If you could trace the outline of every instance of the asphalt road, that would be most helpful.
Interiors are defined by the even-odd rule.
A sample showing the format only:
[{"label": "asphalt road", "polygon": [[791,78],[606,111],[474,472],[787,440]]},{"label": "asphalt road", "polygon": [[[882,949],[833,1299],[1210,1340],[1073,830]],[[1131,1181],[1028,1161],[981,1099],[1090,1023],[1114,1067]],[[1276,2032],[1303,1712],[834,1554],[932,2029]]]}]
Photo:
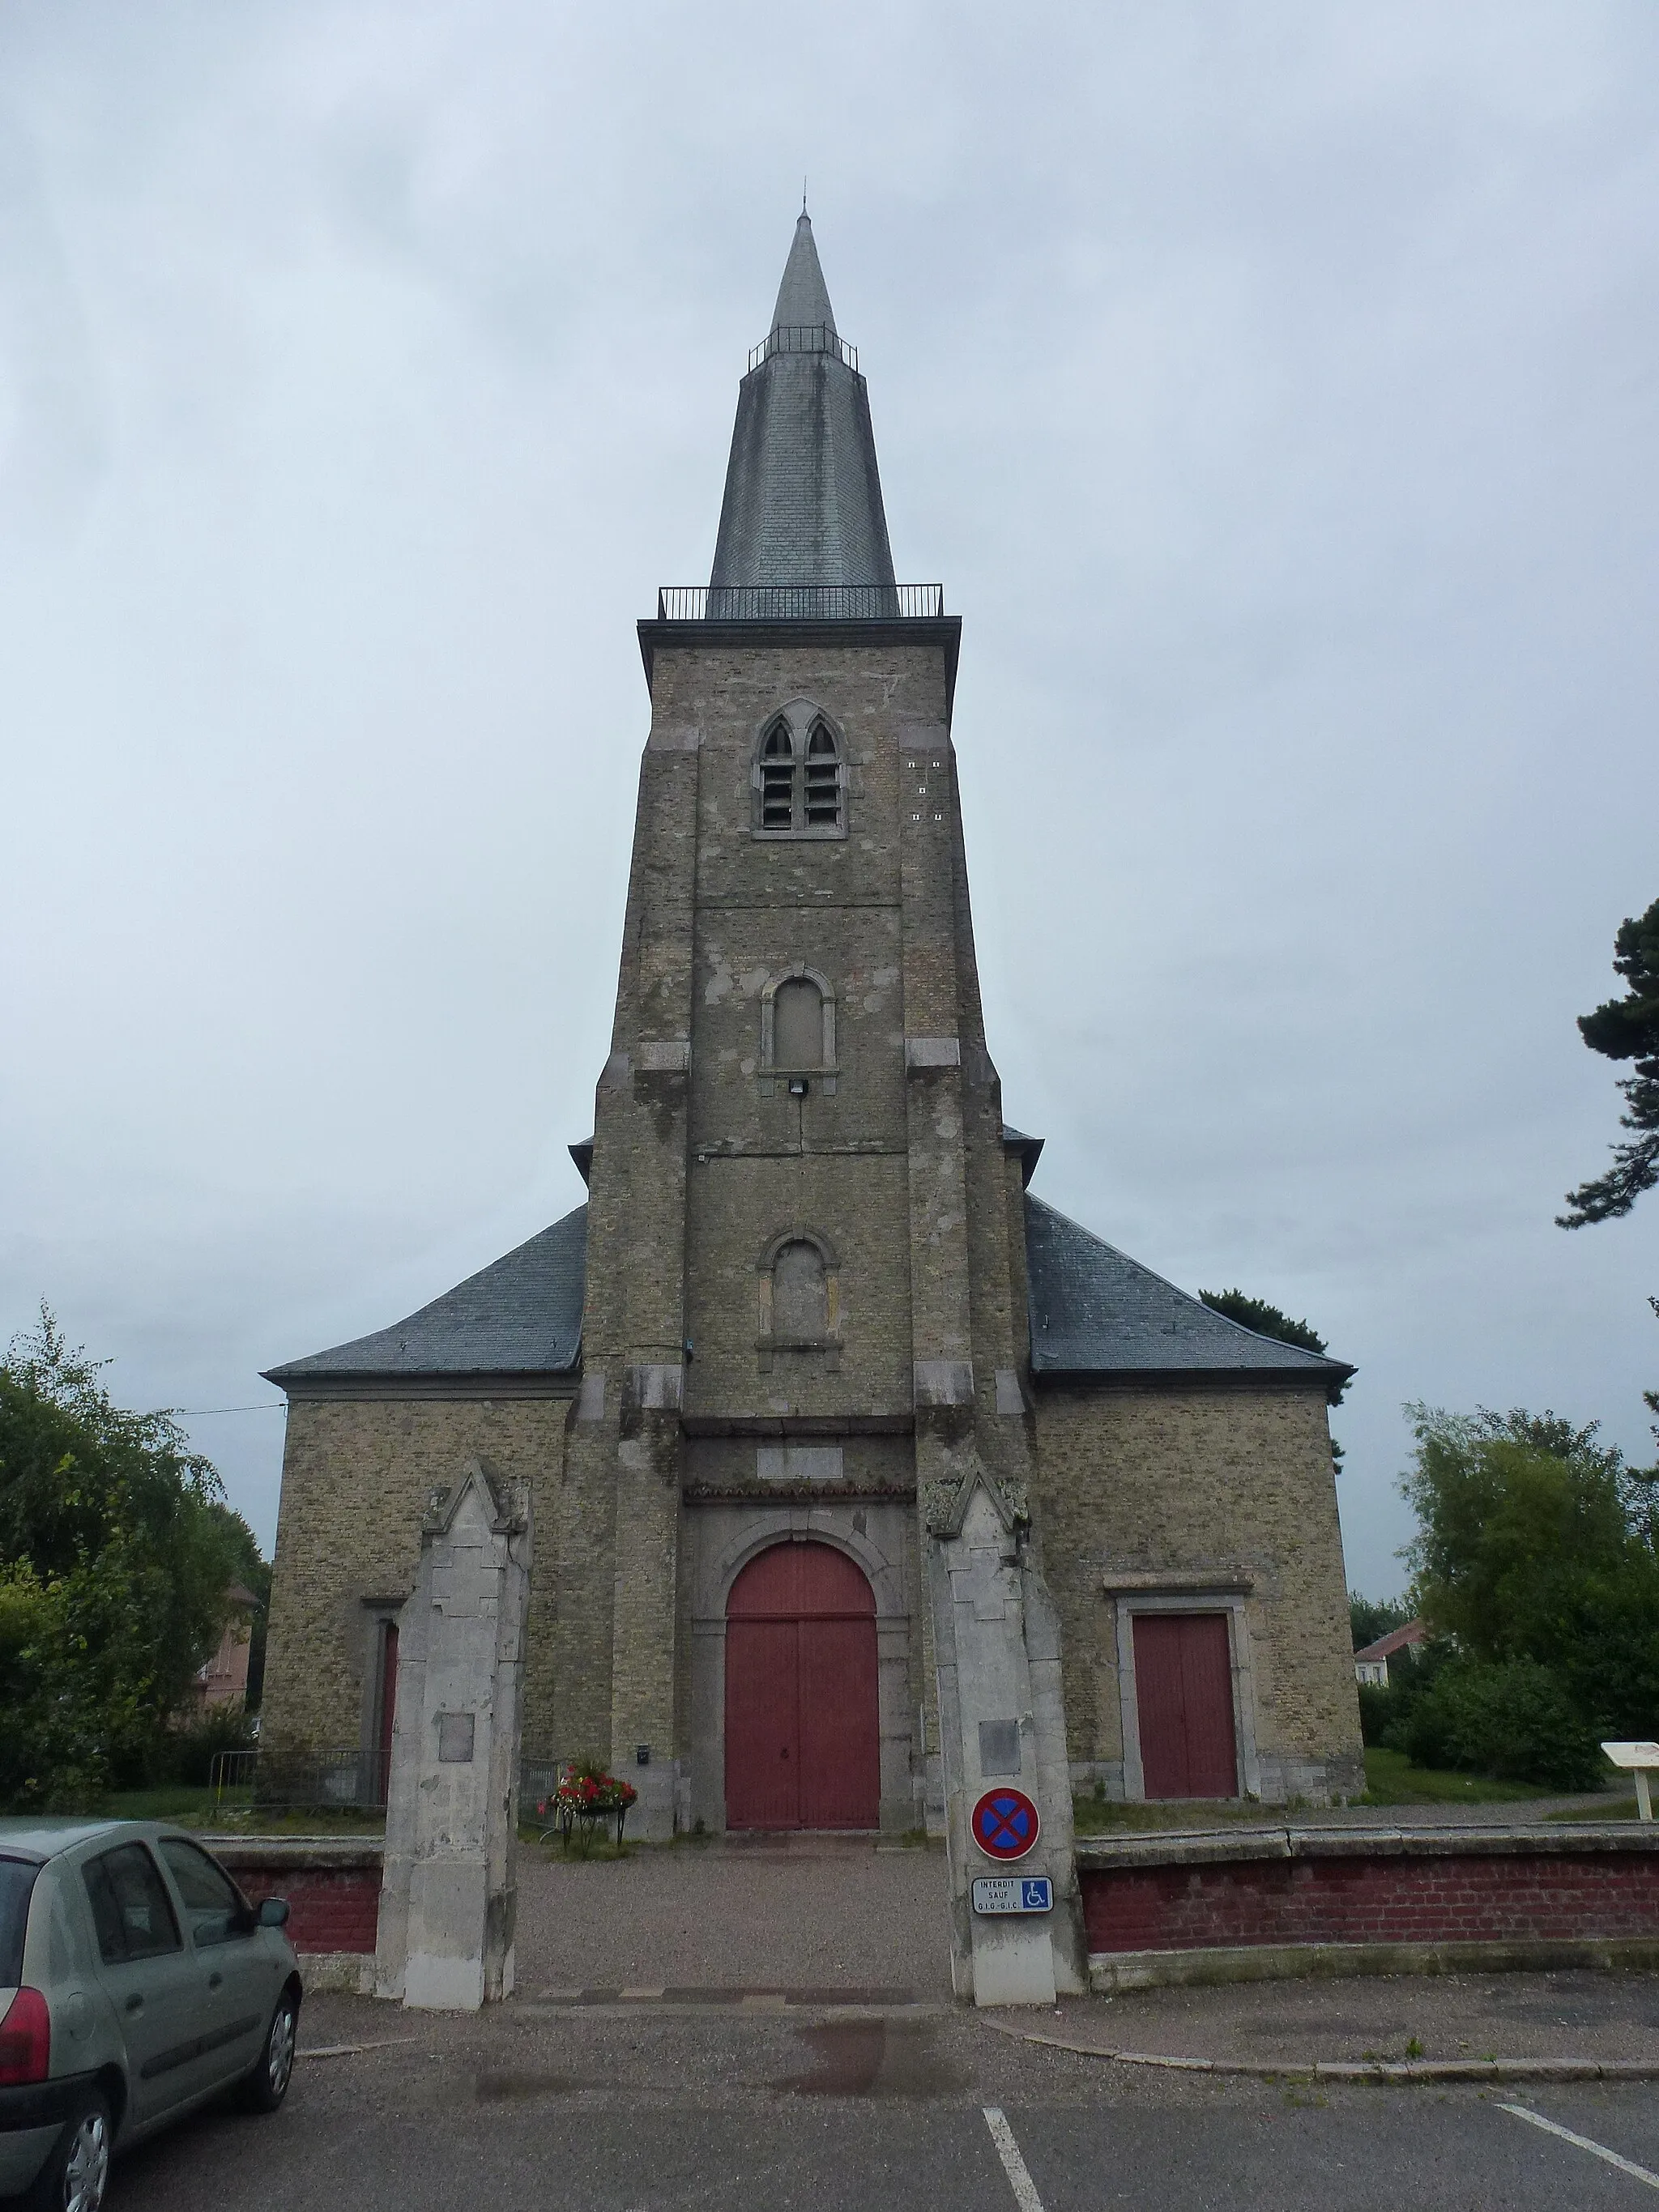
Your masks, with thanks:
[{"label": "asphalt road", "polygon": [[1659,2084],[1472,2090],[1336,2088],[1144,2074],[999,2037],[969,2013],[945,2008],[847,2014],[566,2008],[517,2003],[475,2021],[423,2020],[365,2002],[319,1999],[307,2008],[301,2043],[317,2045],[412,2039],[300,2064],[287,2108],[270,2121],[211,2108],[120,2162],[111,2197],[114,2212],[310,2212],[310,2207],[392,2212],[487,2206],[583,2212],[757,2212],[757,2207],[880,2212],[1088,2212],[1118,2205],[1180,2212],[1218,2206],[1333,2212],[1639,2206],[1653,2201],[1659,2180],[1647,2181],[1506,2110],[1518,2104],[1659,2177]]}]

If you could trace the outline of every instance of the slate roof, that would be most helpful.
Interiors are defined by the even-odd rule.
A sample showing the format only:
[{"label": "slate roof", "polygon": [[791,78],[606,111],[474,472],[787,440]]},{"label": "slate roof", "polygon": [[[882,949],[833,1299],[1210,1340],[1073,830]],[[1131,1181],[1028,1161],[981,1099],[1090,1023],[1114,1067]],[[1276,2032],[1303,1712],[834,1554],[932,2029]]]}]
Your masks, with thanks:
[{"label": "slate roof", "polygon": [[584,1205],[407,1318],[381,1331],[269,1370],[264,1378],[281,1386],[325,1378],[454,1376],[497,1373],[560,1375],[574,1372],[579,1358],[585,1279],[587,1207]]},{"label": "slate roof", "polygon": [[1033,1375],[1125,1377],[1189,1375],[1220,1379],[1319,1382],[1332,1394],[1354,1370],[1346,1364],[1257,1334],[1228,1320],[1027,1193],[1024,1200]]},{"label": "slate roof", "polygon": [[[1346,1364],[1259,1334],[1227,1320],[1028,1193],[1024,1195],[1033,1375],[1106,1379],[1202,1374],[1214,1380],[1316,1382],[1333,1394],[1354,1370]],[[265,1378],[282,1387],[332,1380],[451,1378],[497,1375],[572,1376],[579,1365],[585,1280],[587,1209],[585,1205],[403,1321],[374,1334],[268,1370]],[[1040,1141],[1006,1129],[1004,1143],[1033,1158]]]},{"label": "slate roof", "polygon": [[868,586],[878,592],[872,611],[897,613],[898,605],[865,379],[843,358],[808,216],[802,212],[780,288],[766,356],[741,382],[710,586],[709,616],[721,612],[721,591],[759,586]]}]

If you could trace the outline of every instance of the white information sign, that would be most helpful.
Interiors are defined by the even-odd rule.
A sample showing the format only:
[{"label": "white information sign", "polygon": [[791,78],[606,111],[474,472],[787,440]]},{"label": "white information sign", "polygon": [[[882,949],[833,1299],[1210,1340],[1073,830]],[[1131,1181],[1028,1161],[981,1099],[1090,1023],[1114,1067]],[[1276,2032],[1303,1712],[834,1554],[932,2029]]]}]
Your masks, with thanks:
[{"label": "white information sign", "polygon": [[1053,1909],[1052,1887],[1050,1878],[1023,1876],[975,1877],[971,1883],[971,1901],[973,1911],[985,1917],[1048,1912]]},{"label": "white information sign", "polygon": [[1649,1771],[1659,1771],[1659,1743],[1650,1741],[1603,1741],[1601,1747],[1605,1755],[1615,1767],[1634,1771],[1639,1818],[1645,1821],[1653,1819],[1648,1778]]}]

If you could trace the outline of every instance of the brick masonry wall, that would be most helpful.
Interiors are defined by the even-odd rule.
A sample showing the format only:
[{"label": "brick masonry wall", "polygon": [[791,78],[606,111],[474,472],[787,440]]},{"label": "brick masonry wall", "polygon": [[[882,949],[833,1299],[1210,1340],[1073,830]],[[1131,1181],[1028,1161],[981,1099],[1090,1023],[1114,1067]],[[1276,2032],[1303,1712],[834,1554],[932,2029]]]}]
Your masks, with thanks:
[{"label": "brick masonry wall", "polygon": [[408,1595],[418,1565],[420,1520],[430,1490],[456,1483],[465,1460],[477,1455],[505,1480],[530,1483],[538,1547],[529,1620],[525,1741],[539,1747],[550,1732],[553,1577],[551,1568],[570,1401],[562,1399],[434,1401],[410,1399],[319,1401],[298,1397],[290,1406],[276,1544],[262,1729],[269,1746],[346,1748],[366,1743],[374,1686],[365,1678],[375,1662],[374,1620],[363,1601]]},{"label": "brick masonry wall", "polygon": [[1085,1868],[1081,1875],[1090,1951],[1092,1954],[1285,1944],[1450,1942],[1659,1936],[1659,1854],[1598,1852],[1583,1855],[1474,1854],[1273,1860],[1228,1865],[1147,1867],[1110,1871]]},{"label": "brick masonry wall", "polygon": [[1038,1387],[1036,1498],[1046,1575],[1060,1610],[1065,1636],[1066,1696],[1073,1768],[1120,1772],[1123,1753],[1117,1646],[1117,1604],[1104,1586],[1113,1574],[1246,1574],[1253,1584],[1244,1610],[1249,1641],[1255,1739],[1267,1796],[1321,1795],[1332,1786],[1359,1788],[1361,1750],[1335,1487],[1322,1394],[1285,1388],[1101,1389],[1044,1383]]},{"label": "brick masonry wall", "polygon": [[378,1865],[346,1869],[238,1869],[236,1878],[246,1896],[256,1905],[269,1895],[286,1897],[292,1909],[287,1932],[297,1952],[303,1954],[373,1954],[375,1949],[381,1874]]}]

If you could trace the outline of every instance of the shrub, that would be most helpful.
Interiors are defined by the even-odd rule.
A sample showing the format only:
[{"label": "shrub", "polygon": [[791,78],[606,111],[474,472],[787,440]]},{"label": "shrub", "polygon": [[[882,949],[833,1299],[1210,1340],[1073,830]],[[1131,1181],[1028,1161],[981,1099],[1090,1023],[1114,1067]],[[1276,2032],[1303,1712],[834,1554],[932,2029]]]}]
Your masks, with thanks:
[{"label": "shrub", "polygon": [[1473,1771],[1565,1791],[1594,1788],[1603,1771],[1598,1744],[1551,1670],[1529,1659],[1492,1663],[1458,1658],[1441,1667],[1401,1727],[1401,1747],[1419,1767]]},{"label": "shrub", "polygon": [[169,1731],[157,1741],[150,1762],[149,1779],[152,1786],[175,1784],[194,1788],[207,1788],[212,1778],[212,1760],[217,1752],[251,1749],[258,1741],[252,1720],[240,1702],[210,1708],[182,1727]]},{"label": "shrub", "polygon": [[1364,1744],[1370,1747],[1382,1743],[1384,1731],[1393,1717],[1394,1699],[1391,1686],[1362,1682],[1357,1686],[1362,1735]]}]

